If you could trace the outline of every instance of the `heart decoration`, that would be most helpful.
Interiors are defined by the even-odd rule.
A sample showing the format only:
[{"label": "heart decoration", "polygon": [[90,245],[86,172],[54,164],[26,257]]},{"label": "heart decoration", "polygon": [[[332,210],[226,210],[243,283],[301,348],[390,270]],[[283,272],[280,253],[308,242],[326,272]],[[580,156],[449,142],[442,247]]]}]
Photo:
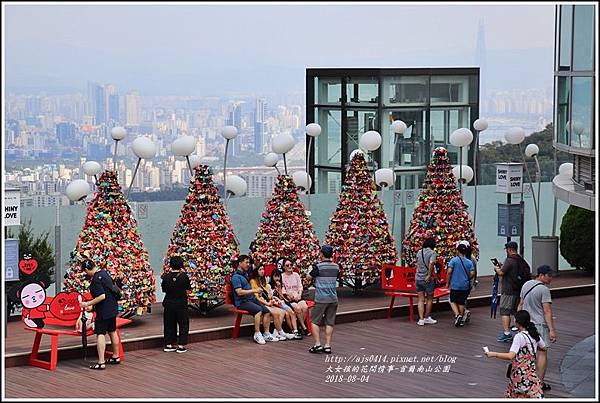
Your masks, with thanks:
[{"label": "heart decoration", "polygon": [[33,259],[28,259],[24,260],[19,261],[19,267],[20,271],[27,275],[31,275],[37,269],[38,265],[38,264],[37,260]]}]

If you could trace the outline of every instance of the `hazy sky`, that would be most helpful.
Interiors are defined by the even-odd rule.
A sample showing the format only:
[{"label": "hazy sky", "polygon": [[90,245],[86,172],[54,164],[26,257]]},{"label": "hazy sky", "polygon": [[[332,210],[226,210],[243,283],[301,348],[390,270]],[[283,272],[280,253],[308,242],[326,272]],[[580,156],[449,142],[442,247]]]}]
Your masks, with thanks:
[{"label": "hazy sky", "polygon": [[[479,19],[485,23],[487,49],[491,60],[518,60],[518,54],[531,55],[543,54],[544,62],[552,61],[554,33],[554,6],[550,4],[454,5],[446,3],[437,5],[366,4],[258,4],[104,5],[24,5],[3,3],[6,83],[9,88],[47,85],[83,88],[87,79],[130,87],[149,86],[146,92],[176,93],[186,88],[254,89],[258,91],[271,82],[277,87],[285,82],[290,89],[303,89],[305,67],[390,67],[474,65],[474,51]],[[551,78],[552,66],[547,69]]]}]

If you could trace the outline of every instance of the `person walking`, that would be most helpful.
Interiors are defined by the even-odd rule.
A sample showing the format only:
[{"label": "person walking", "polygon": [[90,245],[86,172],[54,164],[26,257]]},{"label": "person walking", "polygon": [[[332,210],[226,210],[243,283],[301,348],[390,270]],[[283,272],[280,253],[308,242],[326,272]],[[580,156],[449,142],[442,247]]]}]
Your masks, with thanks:
[{"label": "person walking", "polygon": [[474,274],[474,270],[472,262],[465,257],[468,248],[464,244],[458,243],[457,248],[458,256],[453,257],[448,263],[447,278],[446,288],[450,288],[450,302],[451,308],[454,314],[454,325],[461,328],[465,323],[465,312],[466,302],[469,295],[471,283],[470,282]]},{"label": "person walking", "polygon": [[486,357],[511,361],[510,368],[507,374],[510,380],[504,395],[507,398],[539,398],[543,397],[542,384],[536,372],[536,353],[543,351],[546,347],[544,340],[540,337],[534,324],[531,322],[529,313],[525,310],[521,310],[515,313],[515,320],[518,330],[518,332],[513,339],[509,352],[505,353],[490,351],[485,352]]},{"label": "person walking", "polygon": [[522,262],[523,258],[517,254],[518,245],[515,241],[511,241],[505,244],[505,248],[507,256],[502,266],[496,266],[495,271],[501,279],[501,295],[499,303],[501,319],[503,328],[503,332],[497,337],[497,342],[511,342],[513,336],[511,333],[511,315],[515,314],[519,303],[520,287],[517,280],[519,270],[519,266]]},{"label": "person walking", "polygon": [[[161,288],[165,295],[162,304],[164,308],[163,317],[163,327],[165,344],[164,351],[169,352],[185,353],[187,350],[186,345],[188,341],[189,327],[188,298],[187,291],[192,289],[188,275],[183,270],[184,262],[181,256],[171,256],[169,262],[171,271],[162,275]],[[178,341],[178,345],[174,346],[176,341]]]},{"label": "person walking", "polygon": [[[320,260],[313,268],[306,278],[310,281],[314,278],[315,292],[315,305],[310,312],[310,316],[312,327],[311,331],[316,343],[309,350],[310,353],[321,353],[331,354],[331,342],[338,304],[336,285],[339,273],[339,266],[331,260],[333,253],[333,247],[329,245],[323,245],[320,250]],[[321,347],[320,332],[320,327],[325,325],[325,344]]]},{"label": "person walking", "polygon": [[537,268],[537,278],[526,282],[521,289],[521,299],[518,310],[524,309],[530,314],[531,320],[546,345],[546,349],[539,351],[537,357],[537,373],[542,385],[542,390],[550,390],[551,386],[544,381],[548,358],[547,351],[551,344],[557,341],[556,329],[554,323],[552,311],[552,302],[550,290],[547,286],[551,283],[553,276],[552,269],[547,265],[543,265]]},{"label": "person walking", "polygon": [[[82,262],[81,266],[91,280],[89,290],[93,299],[86,301],[81,301],[79,304],[81,308],[86,310],[93,306],[96,314],[94,325],[94,332],[97,338],[97,342],[98,362],[90,366],[90,369],[97,370],[105,370],[107,361],[110,364],[120,364],[119,350],[120,342],[116,329],[116,320],[118,313],[118,304],[117,299],[111,290],[114,285],[111,276],[104,270],[100,270],[92,260],[87,259]],[[109,335],[113,353],[111,358],[105,361],[106,337],[107,332]]]},{"label": "person walking", "polygon": [[416,281],[415,287],[418,295],[418,311],[419,319],[416,325],[423,326],[426,324],[434,324],[438,322],[430,316],[432,308],[433,296],[435,288],[434,270],[434,266],[437,256],[434,250],[436,243],[433,238],[429,238],[423,242],[422,249],[417,252],[417,263],[415,279]]}]

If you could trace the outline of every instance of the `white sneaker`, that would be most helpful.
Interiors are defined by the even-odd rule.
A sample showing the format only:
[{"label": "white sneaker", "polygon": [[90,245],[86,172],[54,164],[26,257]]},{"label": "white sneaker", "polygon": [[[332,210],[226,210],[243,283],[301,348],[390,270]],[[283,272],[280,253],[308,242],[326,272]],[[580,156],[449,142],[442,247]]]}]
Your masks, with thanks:
[{"label": "white sneaker", "polygon": [[265,332],[264,334],[263,332],[263,337],[266,342],[275,342],[279,341],[278,338],[273,337],[273,335],[269,332]]},{"label": "white sneaker", "polygon": [[424,326],[426,322],[423,320],[418,320],[417,323],[418,326]]},{"label": "white sneaker", "polygon": [[436,324],[437,322],[438,321],[430,317],[426,317],[428,318],[424,319],[424,324]]},{"label": "white sneaker", "polygon": [[288,339],[285,332],[283,330],[280,332],[279,333],[276,329],[275,332],[273,334],[274,338],[276,338],[280,341],[285,341]]},{"label": "white sneaker", "polygon": [[261,345],[266,343],[264,338],[263,337],[261,333],[255,333],[254,337],[254,341],[259,344],[261,344]]},{"label": "white sneaker", "polygon": [[295,335],[292,333],[285,333],[284,331],[284,334],[287,340],[290,340],[295,338]]}]

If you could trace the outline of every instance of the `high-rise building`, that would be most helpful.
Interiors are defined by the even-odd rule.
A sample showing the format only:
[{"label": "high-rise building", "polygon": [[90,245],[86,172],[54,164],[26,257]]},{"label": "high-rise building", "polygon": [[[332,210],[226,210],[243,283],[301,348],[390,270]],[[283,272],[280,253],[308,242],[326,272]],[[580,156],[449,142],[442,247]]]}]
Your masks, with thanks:
[{"label": "high-rise building", "polygon": [[126,126],[136,126],[140,125],[141,110],[140,107],[140,101],[138,93],[136,91],[132,91],[125,96],[125,102]]},{"label": "high-rise building", "polygon": [[594,119],[596,93],[594,84],[595,80],[595,56],[594,33],[598,29],[595,25],[595,6],[581,4],[571,5],[556,5],[555,31],[554,90],[554,140],[553,145],[556,150],[567,152],[573,157],[573,175],[569,178],[559,176],[553,180],[553,192],[557,198],[571,205],[595,211],[595,142],[597,138],[596,123]]},{"label": "high-rise building", "polygon": [[88,82],[88,109],[91,115],[93,115],[95,119],[95,124],[99,125],[107,122],[107,105],[104,87],[96,83],[92,82]]},{"label": "high-rise building", "polygon": [[75,146],[77,142],[76,136],[77,130],[76,125],[72,123],[68,122],[63,122],[56,125],[56,134],[59,144],[66,146]]},{"label": "high-rise building", "polygon": [[487,54],[485,40],[485,31],[484,24],[483,20],[479,20],[477,39],[475,55],[475,65],[480,67],[480,99],[487,100],[488,81],[487,60]]},{"label": "high-rise building", "polygon": [[228,117],[227,125],[234,126],[238,129],[238,135],[232,142],[232,156],[238,156],[241,152],[241,141],[242,119],[242,102],[234,102],[231,106]]},{"label": "high-rise building", "polygon": [[39,115],[41,111],[41,104],[42,106],[41,98],[37,96],[31,96],[33,97],[28,97],[26,98],[25,107],[25,113],[26,117],[35,117]]},{"label": "high-rise building", "polygon": [[119,96],[117,92],[116,86],[112,84],[105,85],[106,105],[108,120],[116,123],[120,123],[119,106]]},{"label": "high-rise building", "polygon": [[258,154],[264,152],[265,143],[266,115],[266,100],[263,98],[257,98],[256,103],[254,125],[254,152]]}]

